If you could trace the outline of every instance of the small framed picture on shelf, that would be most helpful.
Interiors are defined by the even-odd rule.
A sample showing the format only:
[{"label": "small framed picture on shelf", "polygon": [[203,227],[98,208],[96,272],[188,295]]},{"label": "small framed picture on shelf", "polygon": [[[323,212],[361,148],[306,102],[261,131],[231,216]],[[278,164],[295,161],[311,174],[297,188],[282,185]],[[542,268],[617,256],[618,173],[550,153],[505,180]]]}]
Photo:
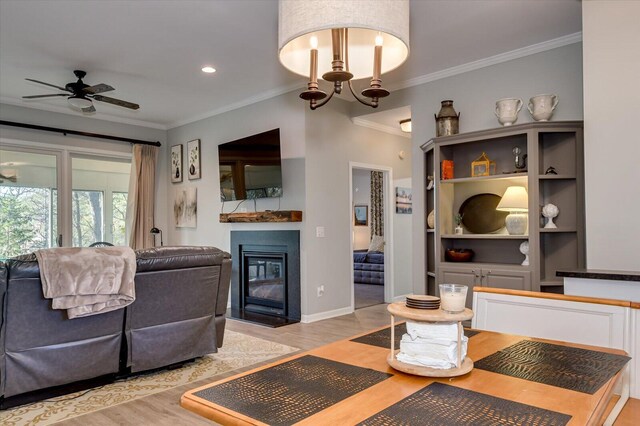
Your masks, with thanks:
[{"label": "small framed picture on shelf", "polygon": [[490,160],[484,151],[483,154],[471,163],[471,173],[472,177],[476,177],[494,175],[496,172],[496,163]]},{"label": "small framed picture on shelf", "polygon": [[200,149],[200,139],[198,139],[187,142],[188,175],[189,180],[200,179],[201,177]]},{"label": "small framed picture on shelf", "polygon": [[354,208],[354,226],[368,226],[368,205],[355,205]]},{"label": "small framed picture on shelf", "polygon": [[183,181],[182,153],[182,144],[177,145],[173,145],[171,148],[170,158],[171,160],[171,183],[179,183]]}]

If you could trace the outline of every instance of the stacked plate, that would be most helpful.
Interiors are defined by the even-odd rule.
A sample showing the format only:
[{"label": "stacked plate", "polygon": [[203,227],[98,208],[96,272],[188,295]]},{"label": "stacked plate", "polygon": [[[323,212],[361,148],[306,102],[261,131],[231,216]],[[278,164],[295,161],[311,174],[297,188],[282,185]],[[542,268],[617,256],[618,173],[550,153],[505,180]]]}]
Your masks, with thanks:
[{"label": "stacked plate", "polygon": [[427,309],[434,310],[439,309],[440,305],[440,298],[435,296],[423,295],[412,295],[406,297],[406,306],[410,308],[419,309]]}]

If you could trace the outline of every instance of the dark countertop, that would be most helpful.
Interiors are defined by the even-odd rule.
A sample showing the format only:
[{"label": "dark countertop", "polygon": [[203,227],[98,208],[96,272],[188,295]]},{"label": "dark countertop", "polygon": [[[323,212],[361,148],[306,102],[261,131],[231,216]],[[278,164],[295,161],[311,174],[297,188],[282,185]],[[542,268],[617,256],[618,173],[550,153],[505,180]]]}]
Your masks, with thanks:
[{"label": "dark countertop", "polygon": [[640,272],[636,271],[622,271],[606,270],[584,269],[575,269],[577,270],[557,271],[555,276],[562,277],[594,279],[606,280],[629,281],[636,281],[640,282]]}]

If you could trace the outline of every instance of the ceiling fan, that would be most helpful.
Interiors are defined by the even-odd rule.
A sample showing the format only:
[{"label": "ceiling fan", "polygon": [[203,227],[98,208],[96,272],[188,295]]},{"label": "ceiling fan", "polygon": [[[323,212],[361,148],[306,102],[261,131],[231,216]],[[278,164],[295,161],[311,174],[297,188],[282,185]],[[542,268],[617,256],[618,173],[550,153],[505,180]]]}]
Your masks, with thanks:
[{"label": "ceiling fan", "polygon": [[63,87],[48,83],[28,78],[26,80],[52,87],[65,91],[66,93],[25,96],[21,97],[24,99],[30,99],[65,96],[70,105],[81,110],[85,113],[95,112],[96,110],[93,104],[92,100],[109,103],[115,105],[135,110],[139,109],[139,105],[137,104],[110,97],[99,95],[102,93],[115,90],[112,86],[102,83],[92,86],[86,84],[81,80],[86,76],[86,71],[75,70],[74,73],[78,80],[67,84]]}]

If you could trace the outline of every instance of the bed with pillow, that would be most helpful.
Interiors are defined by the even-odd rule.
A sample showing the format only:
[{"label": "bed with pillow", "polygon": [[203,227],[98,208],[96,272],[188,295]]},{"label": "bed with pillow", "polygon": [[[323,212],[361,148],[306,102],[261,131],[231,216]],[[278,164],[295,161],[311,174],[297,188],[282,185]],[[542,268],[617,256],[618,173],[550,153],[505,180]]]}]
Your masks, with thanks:
[{"label": "bed with pillow", "polygon": [[353,256],[354,268],[354,284],[367,284],[384,285],[384,252],[370,252],[366,250],[354,250]]},{"label": "bed with pillow", "polygon": [[384,238],[375,234],[372,238],[369,249],[359,250],[354,250],[353,256],[354,268],[354,284],[365,284],[384,285]]}]

